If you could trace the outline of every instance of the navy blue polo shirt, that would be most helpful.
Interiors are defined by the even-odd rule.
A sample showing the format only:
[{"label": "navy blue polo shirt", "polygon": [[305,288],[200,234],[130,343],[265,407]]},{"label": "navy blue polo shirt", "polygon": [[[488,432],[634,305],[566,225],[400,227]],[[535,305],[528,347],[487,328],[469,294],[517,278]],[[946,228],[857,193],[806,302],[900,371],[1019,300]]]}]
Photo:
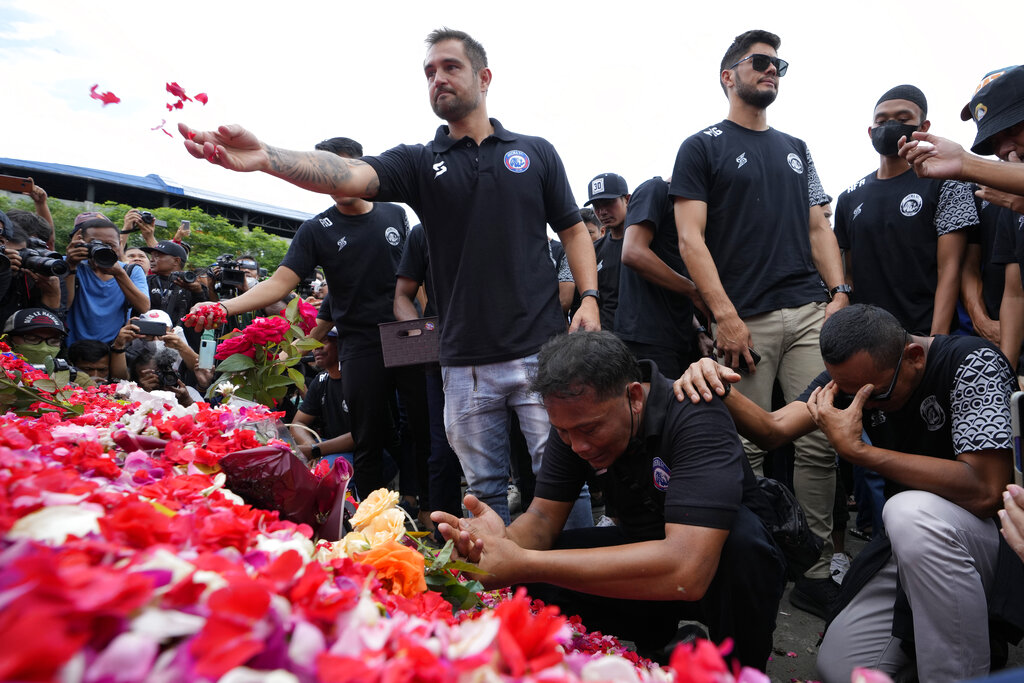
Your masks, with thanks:
[{"label": "navy blue polo shirt", "polygon": [[443,324],[440,348],[441,365],[478,365],[515,359],[536,353],[547,339],[567,329],[558,300],[556,268],[549,255],[546,225],[559,232],[582,221],[561,161],[552,145],[542,138],[507,132],[496,119],[489,119],[495,131],[479,145],[467,137],[457,140],[450,136],[448,126],[440,125],[433,141],[423,145],[398,145],[379,156],[363,158],[376,172],[381,184],[375,201],[405,201],[420,218],[426,236],[436,305]]}]

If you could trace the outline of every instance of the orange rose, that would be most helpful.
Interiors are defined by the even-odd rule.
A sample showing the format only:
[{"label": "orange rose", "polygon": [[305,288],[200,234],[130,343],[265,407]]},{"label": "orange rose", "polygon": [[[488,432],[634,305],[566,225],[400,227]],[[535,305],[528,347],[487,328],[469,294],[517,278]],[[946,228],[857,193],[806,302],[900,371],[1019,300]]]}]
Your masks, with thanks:
[{"label": "orange rose", "polygon": [[378,578],[391,593],[412,597],[427,590],[424,574],[425,568],[424,557],[418,552],[393,540],[363,553],[353,554],[355,560],[372,566],[376,569]]}]

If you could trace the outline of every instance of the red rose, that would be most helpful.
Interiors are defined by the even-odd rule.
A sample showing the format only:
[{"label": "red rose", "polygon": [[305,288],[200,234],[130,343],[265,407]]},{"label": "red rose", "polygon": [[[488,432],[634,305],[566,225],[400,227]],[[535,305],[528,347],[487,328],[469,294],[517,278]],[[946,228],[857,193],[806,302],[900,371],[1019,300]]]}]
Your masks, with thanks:
[{"label": "red rose", "polygon": [[267,345],[281,342],[291,327],[290,323],[284,318],[280,316],[272,316],[274,317],[257,318],[243,331],[243,335],[253,344]]},{"label": "red rose", "polygon": [[246,335],[239,335],[222,341],[218,344],[214,359],[221,360],[225,359],[234,354],[239,353],[254,359],[255,353],[252,342]]}]

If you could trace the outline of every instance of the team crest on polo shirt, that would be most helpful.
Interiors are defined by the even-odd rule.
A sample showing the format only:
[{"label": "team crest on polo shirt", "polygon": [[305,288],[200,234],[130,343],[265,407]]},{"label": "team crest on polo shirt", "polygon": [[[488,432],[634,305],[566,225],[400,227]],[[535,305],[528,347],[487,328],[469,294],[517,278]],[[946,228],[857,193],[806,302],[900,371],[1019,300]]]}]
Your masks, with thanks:
[{"label": "team crest on polo shirt", "polygon": [[787,162],[791,169],[795,172],[799,174],[803,174],[804,168],[803,163],[798,155],[794,153],[790,153],[787,157]]},{"label": "team crest on polo shirt", "polygon": [[385,237],[389,244],[393,246],[397,246],[400,244],[401,238],[399,231],[395,228],[389,226],[385,231]]},{"label": "team crest on polo shirt", "polygon": [[523,173],[528,170],[530,164],[530,160],[527,154],[520,150],[511,150],[504,155],[504,163],[507,169],[514,173]]},{"label": "team crest on polo shirt", "polygon": [[929,431],[936,431],[942,428],[945,422],[945,413],[940,405],[934,395],[928,397],[921,403],[920,410],[920,414],[926,425]]},{"label": "team crest on polo shirt", "polygon": [[904,197],[900,204],[900,210],[903,215],[909,217],[916,215],[921,210],[923,203],[923,201],[920,195],[916,193],[911,193]]},{"label": "team crest on polo shirt", "polygon": [[663,491],[667,490],[670,478],[670,470],[664,461],[659,457],[655,457],[652,463],[652,472],[653,484],[658,490]]}]

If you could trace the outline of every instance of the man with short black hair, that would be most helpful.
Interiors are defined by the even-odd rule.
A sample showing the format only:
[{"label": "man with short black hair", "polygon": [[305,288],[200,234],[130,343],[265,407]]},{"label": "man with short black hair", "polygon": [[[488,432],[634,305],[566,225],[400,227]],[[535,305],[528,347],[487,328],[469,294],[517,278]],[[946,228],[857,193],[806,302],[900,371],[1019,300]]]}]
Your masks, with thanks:
[{"label": "man with short black hair", "polygon": [[[759,29],[738,35],[722,59],[719,80],[729,102],[728,118],[685,139],[678,152],[669,191],[674,200],[680,250],[690,276],[715,319],[714,341],[727,366],[750,369],[742,384],[745,392],[763,408],[770,408],[776,380],[786,400],[793,400],[822,367],[817,348],[818,334],[826,317],[849,302],[834,232],[824,214],[825,194],[805,142],[769,127],[766,110],[774,101],[789,64],[778,57],[779,36]],[[811,530],[825,542],[820,559],[795,586],[790,598],[795,606],[820,614],[839,589],[830,577],[832,515],[835,489],[835,456],[824,437],[818,433],[795,443],[794,490],[806,513]],[[762,472],[764,452],[749,442],[743,443],[755,472]],[[752,350],[761,356],[756,369]]]},{"label": "man with short black hair", "polygon": [[626,228],[622,248],[622,268],[615,331],[637,357],[652,360],[667,377],[677,377],[690,362],[705,354],[701,346],[711,342],[706,329],[694,321],[694,301],[704,305],[695,286],[689,278],[679,250],[672,198],[668,194],[669,182],[656,176],[637,187],[631,197],[625,222]]},{"label": "man with short black hair", "polygon": [[1017,383],[1007,360],[989,341],[967,336],[921,336],[908,333],[894,316],[880,308],[858,304],[833,314],[822,328],[820,347],[826,369],[796,400],[770,414],[727,385],[740,379],[732,370],[706,359],[691,366],[675,386],[678,400],[700,401],[721,395],[739,431],[768,449],[820,428],[842,458],[885,476],[887,500],[883,513],[886,534],[877,536],[854,561],[842,584],[846,604],[830,624],[819,651],[818,668],[825,682],[847,682],[855,665],[876,668],[894,676],[912,665],[915,651],[918,678],[923,681],[955,681],[986,675],[989,668],[989,611],[1019,628],[1023,620],[1021,606],[995,593],[1013,588],[996,584],[1000,538],[994,518],[1012,471],[1009,399]]},{"label": "man with short black hair", "polygon": [[[507,527],[492,509],[471,495],[464,501],[473,518],[458,519],[442,512],[432,516],[442,534],[456,541],[458,551],[490,574],[480,578],[489,588],[527,582],[530,595],[581,617],[587,627],[631,640],[646,654],[664,647],[677,632],[679,620],[697,620],[707,625],[712,640],[734,639],[733,655],[744,665],[763,669],[771,650],[775,617],[783,589],[785,561],[760,518],[750,509],[760,492],[730,420],[720,402],[690,404],[673,401],[670,383],[650,361],[636,361],[623,342],[607,331],[560,335],[543,346],[532,388],[542,396],[552,427],[530,508]],[[585,481],[595,473],[605,479],[607,501],[617,512],[619,526],[560,531]]]},{"label": "man with short black hair", "polygon": [[592,179],[588,186],[588,200],[583,207],[592,206],[596,216],[601,222],[605,234],[594,242],[594,247],[597,263],[599,302],[601,329],[613,331],[618,300],[621,257],[626,213],[630,197],[627,183],[623,177],[614,173],[602,173]]},{"label": "man with short black hair", "polygon": [[[170,240],[161,240],[154,246],[141,247],[143,251],[149,254],[152,265],[152,273],[147,278],[151,308],[164,311],[171,317],[171,327],[179,326],[181,319],[196,304],[205,302],[209,299],[205,288],[196,278],[190,282],[185,278],[184,269],[188,253],[182,245]],[[199,339],[189,339],[190,345],[197,347]]]},{"label": "man with short black hair", "polygon": [[67,351],[68,361],[81,372],[88,374],[97,384],[106,384],[111,382],[111,366],[110,345],[97,340],[81,339],[70,346]]},{"label": "man with short black hair", "polygon": [[[76,217],[66,257],[70,270],[65,281],[67,289],[67,304],[68,342],[72,343],[78,339],[96,339],[109,343],[115,338],[127,320],[130,312],[143,313],[150,309],[146,276],[140,267],[124,263],[121,252],[119,230],[106,216],[97,212],[83,212]],[[131,218],[126,214],[126,229]]]},{"label": "man with short black hair", "polygon": [[910,164],[898,156],[898,140],[918,130],[928,131],[927,102],[923,91],[912,85],[898,85],[885,92],[876,103],[868,135],[879,156],[879,168],[852,185],[839,196],[836,207],[836,238],[845,258],[846,283],[852,287],[851,301],[879,306],[893,314],[911,333],[923,335],[949,334],[955,323],[956,305],[960,289],[960,272],[967,242],[967,229],[978,225],[979,219],[971,187],[962,182],[922,179],[912,172]]},{"label": "man with short black hair", "polygon": [[[463,32],[445,28],[430,33],[424,69],[432,111],[446,121],[427,145],[400,145],[378,156],[349,160],[323,152],[294,152],[266,145],[237,125],[200,133],[180,124],[187,150],[194,156],[239,171],[261,170],[313,191],[377,201],[405,201],[420,217],[429,246],[431,275],[442,325],[440,360],[445,369],[445,420],[449,438],[462,462],[470,486],[506,518],[509,462],[508,410],[516,410],[537,470],[549,428],[539,399],[527,390],[539,346],[566,327],[546,235],[548,223],[559,235],[584,301],[571,327],[598,328],[596,263],[590,238],[583,225],[561,161],[552,145],[542,138],[513,133],[487,115],[486,96],[493,79],[481,44]],[[582,518],[590,516],[581,504]]]}]

